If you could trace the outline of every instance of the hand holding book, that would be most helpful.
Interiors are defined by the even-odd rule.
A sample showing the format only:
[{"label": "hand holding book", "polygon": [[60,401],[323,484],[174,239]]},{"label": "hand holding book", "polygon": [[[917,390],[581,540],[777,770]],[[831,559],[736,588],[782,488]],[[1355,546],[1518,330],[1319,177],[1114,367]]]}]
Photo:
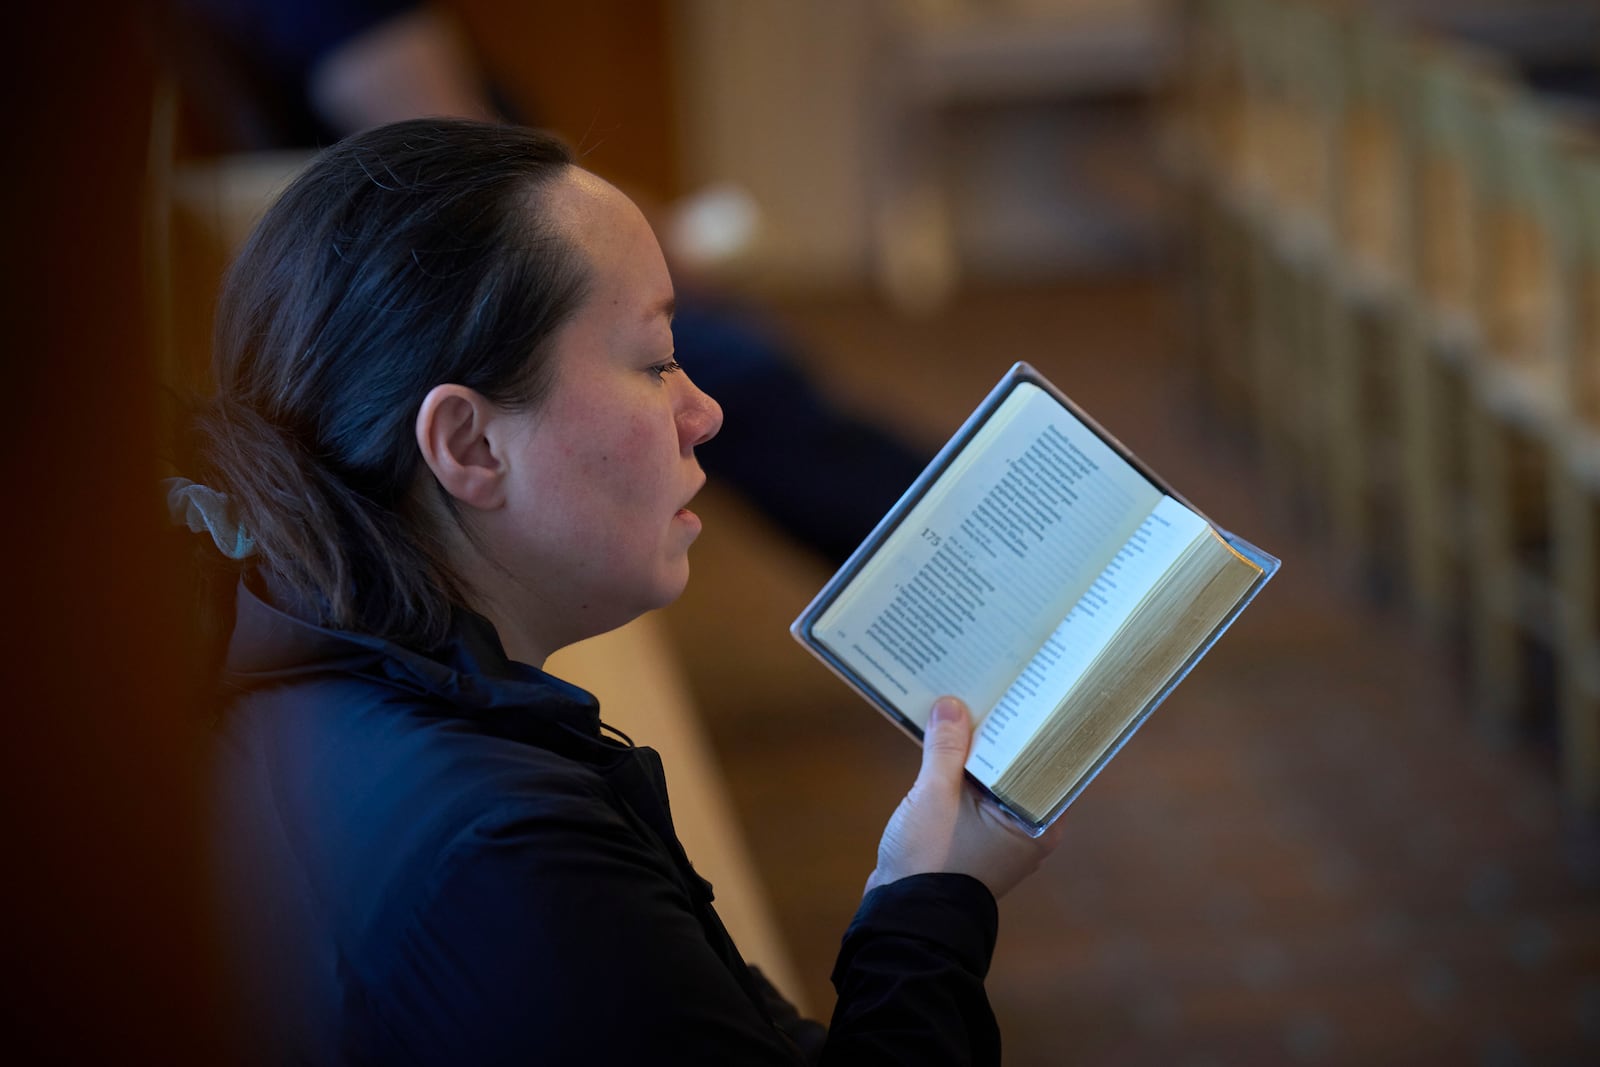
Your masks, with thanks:
[{"label": "hand holding book", "polygon": [[968,757],[973,734],[970,711],[958,698],[946,697],[935,703],[925,730],[922,765],[918,778],[891,818],[880,841],[877,867],[867,881],[866,891],[909,875],[936,872],[967,874],[983,882],[998,900],[1033,871],[1057,843],[1051,835],[1041,838],[1026,835],[964,786],[962,769]]},{"label": "hand holding book", "polygon": [[793,626],[793,633],[837,673],[915,737],[920,737],[932,702],[946,692],[964,699],[981,719],[966,770],[1035,834],[1050,824],[1198,659],[1279,566],[1277,560],[1214,526],[1029,366],[1017,364]]}]

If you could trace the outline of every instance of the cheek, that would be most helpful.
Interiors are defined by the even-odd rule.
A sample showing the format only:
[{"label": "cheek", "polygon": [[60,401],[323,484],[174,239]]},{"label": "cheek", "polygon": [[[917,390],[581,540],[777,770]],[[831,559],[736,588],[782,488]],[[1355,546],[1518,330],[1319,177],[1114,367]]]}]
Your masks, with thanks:
[{"label": "cheek", "polygon": [[676,433],[670,422],[645,412],[628,418],[593,422],[577,430],[583,443],[567,450],[571,473],[570,488],[600,510],[644,512],[656,509],[662,495],[674,492],[670,473],[675,456]]},{"label": "cheek", "polygon": [[611,480],[643,487],[659,484],[662,473],[669,467],[674,456],[673,443],[675,439],[670,422],[653,413],[639,413],[619,422],[604,449],[599,450],[600,458]]}]

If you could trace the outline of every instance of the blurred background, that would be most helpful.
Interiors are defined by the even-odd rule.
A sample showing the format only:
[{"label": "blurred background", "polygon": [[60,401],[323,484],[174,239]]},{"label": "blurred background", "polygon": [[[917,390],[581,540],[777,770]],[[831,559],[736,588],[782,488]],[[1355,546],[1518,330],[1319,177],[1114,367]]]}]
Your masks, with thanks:
[{"label": "blurred background", "polygon": [[[154,503],[166,387],[202,387],[215,281],[252,220],[315,147],[370,121],[428,112],[502,115],[556,129],[655,219],[680,284],[710,311],[679,352],[728,409],[688,594],[629,638],[576,667],[639,741],[663,748],[684,835],[780,984],[815,1014],[832,1004],[826,977],[888,814],[915,772],[917,751],[790,640],[785,628],[886,505],[1014,360],[1032,361],[1212,518],[1283,558],[1283,573],[1067,814],[1065,842],[1046,870],[1007,899],[990,987],[1011,1063],[1588,1063],[1600,1061],[1600,2],[1580,0],[596,0],[585,5],[446,0],[428,6],[174,1],[91,16],[46,11],[16,51],[7,296],[16,415],[6,423],[16,610],[8,627],[17,727],[2,777],[13,865],[11,1041],[35,1059],[219,1062],[229,1027],[205,930],[193,637]],[[672,716],[611,708],[618,679],[659,697]]]}]

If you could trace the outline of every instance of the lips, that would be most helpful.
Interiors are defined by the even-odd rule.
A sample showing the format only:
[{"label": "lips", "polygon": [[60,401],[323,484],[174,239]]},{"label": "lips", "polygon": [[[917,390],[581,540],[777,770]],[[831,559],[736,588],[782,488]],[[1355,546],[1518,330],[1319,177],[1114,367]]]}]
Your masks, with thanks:
[{"label": "lips", "polygon": [[683,514],[688,511],[688,506],[698,494],[705,486],[708,479],[702,472],[698,484],[695,489],[686,500],[684,505],[679,510],[678,514]]},{"label": "lips", "polygon": [[683,522],[693,527],[697,533],[701,527],[701,519],[692,511],[687,506],[706,484],[706,478],[702,473],[699,484],[686,502],[684,506],[679,508],[674,515],[674,520]]}]

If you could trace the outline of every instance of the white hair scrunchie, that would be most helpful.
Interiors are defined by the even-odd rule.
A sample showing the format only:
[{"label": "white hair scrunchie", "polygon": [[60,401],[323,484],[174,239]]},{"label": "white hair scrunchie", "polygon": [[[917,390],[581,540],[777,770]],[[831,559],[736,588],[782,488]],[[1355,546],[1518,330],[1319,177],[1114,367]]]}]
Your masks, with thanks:
[{"label": "white hair scrunchie", "polygon": [[162,484],[166,491],[169,516],[175,524],[185,525],[195,533],[208,532],[220,552],[230,559],[243,560],[256,552],[255,542],[239,520],[229,498],[224,494],[186,478],[176,477],[163,480]]}]

